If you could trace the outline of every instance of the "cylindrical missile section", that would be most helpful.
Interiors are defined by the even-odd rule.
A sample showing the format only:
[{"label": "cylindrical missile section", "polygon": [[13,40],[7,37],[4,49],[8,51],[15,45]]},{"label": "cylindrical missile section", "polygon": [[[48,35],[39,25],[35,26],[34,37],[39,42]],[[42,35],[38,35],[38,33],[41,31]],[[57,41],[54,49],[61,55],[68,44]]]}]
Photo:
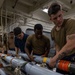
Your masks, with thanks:
[{"label": "cylindrical missile section", "polygon": [[[63,60],[59,60],[57,64],[56,62],[56,68],[60,68],[59,69],[67,72],[71,72],[75,73],[75,64],[68,61]],[[35,57],[34,60],[35,62],[40,63],[45,63],[49,64],[50,62],[50,58],[38,56],[33,56]],[[29,60],[28,56],[27,55],[23,53],[19,53],[20,56],[24,58]],[[14,54],[16,53],[12,51],[8,51],[8,53]]]},{"label": "cylindrical missile section", "polygon": [[54,75],[62,75],[62,74],[55,72],[52,71],[45,68],[43,68],[39,66],[38,66],[35,64],[33,64],[29,62],[27,62],[21,59],[15,58],[11,56],[7,56],[3,54],[3,56],[1,53],[1,57],[3,57],[5,61],[9,63],[10,65],[11,63],[11,66],[15,68],[18,67],[19,67],[21,71],[21,67],[22,68],[24,72],[28,75],[51,75],[49,74]]}]

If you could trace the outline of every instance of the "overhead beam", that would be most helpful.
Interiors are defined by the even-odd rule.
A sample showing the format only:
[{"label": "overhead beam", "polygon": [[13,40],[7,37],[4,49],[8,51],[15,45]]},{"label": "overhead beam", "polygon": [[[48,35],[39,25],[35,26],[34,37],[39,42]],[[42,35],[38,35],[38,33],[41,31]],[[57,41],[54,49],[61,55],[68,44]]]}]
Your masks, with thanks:
[{"label": "overhead beam", "polygon": [[65,16],[68,15],[74,15],[75,13],[75,7],[72,9],[68,10],[67,14],[66,12],[65,15]]},{"label": "overhead beam", "polygon": [[53,0],[42,0],[44,1],[40,0],[42,1],[37,1],[37,3],[29,9],[29,12],[32,12],[37,9],[40,8],[47,3]]},{"label": "overhead beam", "polygon": [[69,9],[71,9],[71,4],[66,0],[57,0],[57,1],[62,3],[64,6],[65,7]]},{"label": "overhead beam", "polygon": [[21,3],[29,6],[33,6],[34,5],[27,0],[19,0],[20,3],[21,1]]},{"label": "overhead beam", "polygon": [[[13,8],[14,4],[14,1],[13,0],[9,1],[11,0],[6,0],[6,3],[2,6],[5,6],[4,10],[7,9],[7,11],[16,12],[22,12],[27,13],[28,9],[28,7],[21,3],[17,2],[16,6],[14,7],[16,8]],[[19,0],[17,0],[17,1],[18,1]]]}]

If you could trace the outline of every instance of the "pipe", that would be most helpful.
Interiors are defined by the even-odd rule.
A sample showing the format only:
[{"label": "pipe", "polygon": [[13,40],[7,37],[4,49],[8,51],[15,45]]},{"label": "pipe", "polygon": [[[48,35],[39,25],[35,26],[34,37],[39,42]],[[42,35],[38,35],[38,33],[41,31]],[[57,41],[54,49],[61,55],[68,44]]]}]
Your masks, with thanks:
[{"label": "pipe", "polygon": [[[15,16],[16,15],[21,16],[25,18],[34,19],[32,20],[40,21],[45,23],[52,24],[50,22],[43,20],[36,18],[32,17],[32,15],[29,15],[24,13],[24,15],[17,13],[14,12]],[[7,11],[8,13],[12,14],[13,12]],[[3,11],[5,11],[4,9]],[[4,15],[3,17],[5,17]]]},{"label": "pipe", "polygon": [[1,36],[2,34],[2,45],[3,43],[3,27],[4,29],[3,24],[3,20],[2,15],[3,17],[3,11],[2,13],[3,9],[2,7],[1,11],[1,15],[0,13],[1,17],[1,28],[2,26],[1,30],[2,28],[1,32],[2,30]]},{"label": "pipe", "polygon": [[56,72],[54,72],[45,68],[43,68],[34,64],[33,65],[30,61],[29,63],[21,59],[15,58],[11,56],[8,56],[4,54],[0,54],[1,58],[2,58],[10,64],[11,64],[11,66],[15,68],[18,67],[19,67],[21,71],[22,68],[24,72],[28,75],[63,75]]},{"label": "pipe", "polygon": [[12,8],[15,8],[16,4],[17,4],[18,0],[16,0],[14,6],[13,4]]}]

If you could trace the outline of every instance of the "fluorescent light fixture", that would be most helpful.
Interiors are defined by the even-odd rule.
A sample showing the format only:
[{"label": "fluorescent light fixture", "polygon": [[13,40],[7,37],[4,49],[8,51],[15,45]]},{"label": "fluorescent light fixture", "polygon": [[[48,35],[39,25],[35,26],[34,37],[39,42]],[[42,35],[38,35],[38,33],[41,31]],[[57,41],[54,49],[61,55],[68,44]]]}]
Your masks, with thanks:
[{"label": "fluorescent light fixture", "polygon": [[43,12],[48,13],[48,8],[44,8],[46,9],[43,9]]}]

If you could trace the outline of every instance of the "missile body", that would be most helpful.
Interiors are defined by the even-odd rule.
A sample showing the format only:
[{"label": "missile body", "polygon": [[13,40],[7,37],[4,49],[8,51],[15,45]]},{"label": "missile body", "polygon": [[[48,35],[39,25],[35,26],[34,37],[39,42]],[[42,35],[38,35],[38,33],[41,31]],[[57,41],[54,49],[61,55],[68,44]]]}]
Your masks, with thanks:
[{"label": "missile body", "polygon": [[21,69],[20,70],[24,71],[27,75],[62,75],[62,74],[55,72],[52,71],[45,68],[43,68],[34,64],[30,62],[25,61],[21,59],[10,56],[9,56],[2,54],[0,55],[2,59],[3,59],[10,64],[11,64],[12,67],[17,68],[17,67]]},{"label": "missile body", "polygon": [[[60,68],[58,69],[69,72],[75,73],[75,63],[72,63],[68,61],[63,60],[59,60],[57,64],[56,62],[56,68]],[[41,63],[45,63],[49,64],[50,62],[50,58],[38,56],[33,56],[35,57],[34,60],[36,62]],[[29,60],[28,56],[26,55],[28,54],[20,53],[19,54],[20,56],[24,58]],[[8,53],[15,55],[15,52],[11,51],[8,51]]]},{"label": "missile body", "polygon": [[7,75],[2,67],[1,69],[0,67],[0,75]]}]

